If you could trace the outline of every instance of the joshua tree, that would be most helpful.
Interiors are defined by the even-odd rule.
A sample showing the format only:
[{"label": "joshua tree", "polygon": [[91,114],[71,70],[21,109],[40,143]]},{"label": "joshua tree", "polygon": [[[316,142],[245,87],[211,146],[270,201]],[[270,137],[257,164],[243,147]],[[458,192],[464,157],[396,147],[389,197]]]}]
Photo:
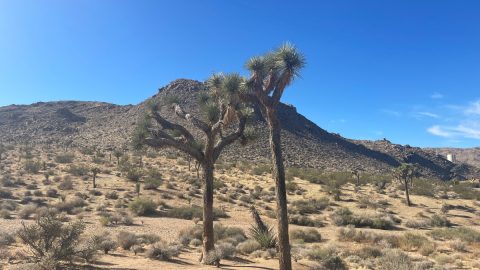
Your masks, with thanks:
[{"label": "joshua tree", "polygon": [[418,171],[417,167],[413,164],[406,163],[402,163],[399,167],[395,168],[393,173],[395,178],[403,183],[405,191],[406,198],[406,202],[408,206],[411,206],[411,202],[409,196],[409,185],[413,182],[413,178],[418,176]]},{"label": "joshua tree", "polygon": [[119,165],[120,159],[123,155],[123,152],[121,150],[115,149],[113,153],[114,157],[115,156],[117,160],[117,165]]},{"label": "joshua tree", "polygon": [[246,115],[248,110],[237,96],[245,80],[237,74],[224,75],[215,73],[207,82],[207,91],[201,94],[199,100],[201,111],[203,118],[185,112],[178,102],[171,98],[172,104],[162,104],[172,109],[177,117],[187,122],[202,133],[202,141],[192,135],[190,131],[181,124],[171,122],[161,115],[159,103],[152,103],[144,121],[139,124],[134,140],[134,145],[139,146],[147,145],[154,148],[174,148],[192,157],[202,167],[203,175],[203,251],[202,256],[204,264],[208,253],[214,249],[213,212],[213,199],[214,165],[224,148],[239,139],[244,138],[243,134],[246,123]]},{"label": "joshua tree", "polygon": [[262,56],[251,58],[246,64],[252,75],[246,83],[245,91],[241,96],[244,100],[253,102],[259,106],[264,117],[267,121],[269,129],[269,137],[271,152],[271,158],[273,167],[272,171],[276,186],[276,198],[277,210],[276,214],[278,225],[278,235],[279,257],[280,270],[292,270],[288,228],[287,200],[286,196],[285,173],[281,145],[281,131],[280,122],[277,115],[278,105],[286,87],[290,85],[299,74],[305,63],[304,57],[293,45],[286,43],[277,49]]},{"label": "joshua tree", "polygon": [[4,152],[5,154],[7,150],[6,148],[3,144],[0,144],[0,160],[2,160]]},{"label": "joshua tree", "polygon": [[357,187],[360,186],[360,175],[363,170],[361,168],[357,167],[358,168],[354,168],[351,173],[352,173],[352,176],[354,176],[356,180],[356,185]]},{"label": "joshua tree", "polygon": [[96,188],[96,177],[99,172],[100,174],[100,169],[96,167],[93,167],[91,170],[93,178],[93,188]]}]

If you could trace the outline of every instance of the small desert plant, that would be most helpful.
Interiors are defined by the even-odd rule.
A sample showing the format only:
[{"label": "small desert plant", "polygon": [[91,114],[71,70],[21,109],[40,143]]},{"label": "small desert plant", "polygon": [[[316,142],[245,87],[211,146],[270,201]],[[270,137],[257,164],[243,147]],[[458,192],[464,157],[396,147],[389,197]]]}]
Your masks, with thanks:
[{"label": "small desert plant", "polygon": [[73,175],[78,176],[84,176],[88,174],[90,170],[91,169],[87,166],[83,164],[79,164],[77,165],[73,164],[68,168],[68,172]]},{"label": "small desert plant", "polygon": [[64,164],[68,163],[72,163],[73,161],[75,156],[73,154],[69,153],[62,153],[64,154],[59,154],[55,156],[55,161],[58,163]]},{"label": "small desert plant", "polygon": [[259,243],[259,242],[253,239],[249,239],[239,244],[238,244],[236,248],[238,252],[239,252],[246,255],[253,253],[253,252],[261,249],[262,247]]},{"label": "small desert plant", "polygon": [[367,227],[371,228],[378,229],[388,230],[393,228],[393,224],[392,220],[379,216],[359,216],[354,214],[347,208],[339,208],[331,216],[333,221],[337,226],[341,226],[352,225],[356,227]]},{"label": "small desert plant", "polygon": [[252,207],[251,211],[254,221],[250,229],[250,233],[251,237],[257,241],[261,246],[261,247],[265,249],[272,248],[276,247],[277,243],[277,239],[273,231],[273,227],[270,227],[265,224],[261,218],[256,208]]},{"label": "small desert plant", "polygon": [[47,258],[56,262],[61,261],[71,261],[75,255],[79,252],[76,248],[85,227],[85,225],[80,221],[64,225],[61,221],[57,219],[55,215],[48,215],[38,218],[34,224],[26,226],[24,223],[22,228],[18,231],[17,235],[21,240],[25,244],[29,247],[34,258],[38,261]]},{"label": "small desert plant", "polygon": [[[186,206],[182,207],[175,207],[168,210],[165,215],[169,217],[181,219],[194,220],[192,219],[197,218],[201,220],[203,217],[203,211],[201,207],[195,206]],[[213,209],[214,215],[214,219],[223,218],[225,218],[229,216],[221,209],[215,208]]]},{"label": "small desert plant", "polygon": [[159,241],[151,246],[146,252],[146,256],[151,259],[155,259],[165,261],[171,260],[172,258],[173,257],[178,256],[179,252],[180,252],[178,246],[174,245],[169,245],[163,241]]},{"label": "small desert plant", "polygon": [[117,244],[125,250],[129,250],[130,248],[138,243],[138,237],[133,233],[128,232],[124,231],[120,231],[117,236]]},{"label": "small desert plant", "polygon": [[451,226],[451,222],[449,221],[447,217],[441,215],[435,214],[431,216],[430,219],[431,226],[436,227],[449,227]]},{"label": "small desert plant", "polygon": [[444,239],[450,240],[454,240],[456,239],[464,241],[468,243],[479,243],[480,241],[480,232],[473,229],[468,228],[464,227],[457,227],[453,228],[435,229],[428,233],[431,236],[435,239],[445,240]]},{"label": "small desert plant", "polygon": [[59,189],[62,190],[72,190],[73,188],[73,183],[71,179],[69,178],[64,178],[64,179],[58,186]]},{"label": "small desert plant", "polygon": [[321,240],[321,234],[315,229],[312,228],[308,229],[304,229],[306,230],[298,229],[294,229],[290,231],[290,239],[298,241],[308,243],[316,242],[320,242]]},{"label": "small desert plant", "polygon": [[145,197],[139,197],[141,198],[137,198],[129,204],[129,208],[131,212],[139,216],[144,216],[154,214],[157,207],[157,205],[152,199]]},{"label": "small desert plant", "polygon": [[324,210],[329,204],[329,199],[324,197],[325,198],[318,199],[298,200],[293,202],[292,205],[293,207],[292,212],[297,213],[301,215],[308,214],[316,214],[320,213],[320,211]]},{"label": "small desert plant", "polygon": [[162,185],[162,178],[161,174],[158,170],[154,169],[150,169],[147,173],[145,178],[144,181],[144,189],[147,190],[151,190],[156,189],[160,186]]}]

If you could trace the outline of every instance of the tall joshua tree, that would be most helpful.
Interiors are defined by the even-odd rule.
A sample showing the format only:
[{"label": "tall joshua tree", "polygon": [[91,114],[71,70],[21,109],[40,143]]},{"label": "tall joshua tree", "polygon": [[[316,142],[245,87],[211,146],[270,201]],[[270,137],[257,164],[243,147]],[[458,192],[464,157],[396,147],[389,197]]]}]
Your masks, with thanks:
[{"label": "tall joshua tree", "polygon": [[237,74],[221,75],[223,74],[215,74],[207,82],[208,91],[200,95],[199,101],[201,110],[200,115],[195,115],[185,112],[179,103],[166,104],[183,123],[187,122],[202,134],[201,138],[197,138],[182,124],[172,122],[163,117],[158,103],[151,104],[145,120],[139,125],[134,140],[134,145],[147,145],[154,148],[174,148],[190,156],[198,162],[202,168],[203,174],[203,258],[204,264],[207,253],[214,249],[213,212],[213,197],[214,165],[225,147],[244,137],[243,133],[245,128],[248,110],[243,102],[238,98],[238,94],[244,82],[243,78]]},{"label": "tall joshua tree", "polygon": [[92,167],[94,168],[91,168],[91,171],[93,179],[92,178],[93,182],[93,187],[95,190],[96,186],[96,178],[99,173],[100,173],[100,169],[96,167]]},{"label": "tall joshua tree", "polygon": [[393,172],[395,178],[403,183],[406,197],[406,202],[408,206],[411,206],[411,203],[409,195],[409,186],[411,186],[413,182],[414,177],[418,177],[418,171],[417,167],[413,164],[406,163],[402,163],[399,167],[395,168]]},{"label": "tall joshua tree", "polygon": [[273,167],[272,171],[276,186],[276,198],[277,210],[276,214],[278,225],[278,235],[279,257],[280,270],[292,270],[288,228],[287,200],[286,196],[285,173],[281,145],[281,129],[280,122],[277,115],[277,111],[280,100],[285,90],[299,75],[300,70],[304,67],[305,63],[304,57],[293,45],[286,43],[277,49],[262,56],[251,58],[246,65],[252,74],[246,83],[245,91],[241,96],[244,100],[253,102],[259,106],[264,117],[267,121],[269,129],[269,139],[271,151],[271,158]]}]

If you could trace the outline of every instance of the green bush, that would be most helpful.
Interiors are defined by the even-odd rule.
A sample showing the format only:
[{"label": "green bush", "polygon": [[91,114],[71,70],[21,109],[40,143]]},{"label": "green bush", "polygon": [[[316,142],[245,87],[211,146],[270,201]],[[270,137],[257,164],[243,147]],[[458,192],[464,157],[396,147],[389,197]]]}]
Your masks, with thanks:
[{"label": "green bush", "polygon": [[88,174],[90,170],[89,167],[83,164],[78,164],[80,165],[71,164],[73,165],[70,165],[67,171],[71,174],[77,176],[84,176]]},{"label": "green bush", "polygon": [[352,225],[356,227],[367,227],[371,228],[378,229],[388,230],[393,228],[393,222],[389,219],[379,216],[359,216],[355,215],[347,208],[339,208],[331,216],[334,223],[338,226],[343,226]]},{"label": "green bush", "polygon": [[319,242],[321,241],[321,235],[316,229],[310,228],[312,229],[304,229],[306,230],[300,229],[294,229],[290,231],[290,237],[292,240],[296,240],[302,242],[308,243]]},{"label": "green bush", "polygon": [[128,232],[124,231],[120,231],[117,236],[117,244],[125,250],[129,250],[130,248],[138,243],[138,237],[133,233]]},{"label": "green bush", "polygon": [[307,216],[303,215],[289,215],[289,223],[301,226],[318,227],[322,227],[324,226],[323,222],[321,218],[311,218]]},{"label": "green bush", "polygon": [[330,202],[328,198],[322,197],[324,198],[317,199],[299,200],[292,202],[293,211],[291,212],[297,213],[302,215],[307,214],[317,214],[319,213],[327,207],[328,207]]},{"label": "green bush", "polygon": [[28,173],[35,174],[39,172],[41,168],[41,163],[39,161],[27,160],[24,164],[24,168]]},{"label": "green bush", "polygon": [[72,163],[74,159],[75,156],[73,154],[69,153],[65,153],[63,154],[59,154],[55,156],[55,161],[58,163],[64,164],[68,163]]},{"label": "green bush", "polygon": [[139,216],[143,216],[150,215],[154,214],[157,207],[157,205],[152,199],[145,197],[139,197],[141,198],[136,198],[134,201],[130,202],[128,206],[131,212]]},{"label": "green bush", "polygon": [[262,247],[256,240],[252,239],[249,239],[237,245],[237,251],[243,254],[247,255],[253,253],[253,252],[261,249]]},{"label": "green bush", "polygon": [[161,260],[162,261],[167,261],[173,259],[171,258],[177,256],[180,252],[178,247],[173,245],[169,245],[162,241],[161,241],[152,245],[146,252],[146,256],[151,259]]},{"label": "green bush", "polygon": [[162,183],[163,182],[161,173],[156,169],[150,169],[146,174],[146,176],[144,180],[144,189],[147,190],[153,190],[158,188]]},{"label": "green bush", "polygon": [[451,228],[435,229],[428,233],[429,235],[435,239],[443,240],[447,239],[448,240],[458,239],[469,243],[479,243],[480,241],[480,232],[476,230],[464,227],[454,227],[456,228]]},{"label": "green bush", "polygon": [[431,216],[430,219],[431,226],[436,227],[449,227],[452,225],[450,221],[449,221],[447,217],[441,215],[435,214]]},{"label": "green bush", "polygon": [[64,225],[62,222],[53,215],[47,215],[37,219],[35,223],[30,225],[25,225],[18,231],[17,235],[22,242],[27,245],[32,253],[32,255],[37,261],[41,261],[47,258],[56,264],[60,261],[72,261],[73,259],[79,252],[77,248],[79,245],[81,235],[85,229],[85,225],[80,221]]},{"label": "green bush", "polygon": [[[184,206],[182,207],[177,207],[169,209],[165,214],[168,217],[182,219],[191,220],[195,218],[197,218],[201,220],[203,219],[203,208],[198,206]],[[223,218],[225,218],[229,216],[224,211],[220,209],[215,208],[213,209],[214,215],[214,219]]]}]

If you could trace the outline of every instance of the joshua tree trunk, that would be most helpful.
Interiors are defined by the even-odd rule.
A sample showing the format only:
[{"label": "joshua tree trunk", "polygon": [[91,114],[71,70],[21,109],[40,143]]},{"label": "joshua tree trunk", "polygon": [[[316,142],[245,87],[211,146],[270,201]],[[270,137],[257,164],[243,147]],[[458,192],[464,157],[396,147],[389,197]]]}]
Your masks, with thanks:
[{"label": "joshua tree trunk", "polygon": [[214,167],[213,162],[206,161],[203,165],[203,181],[204,179],[203,188],[204,188],[203,197],[204,202],[203,207],[203,252],[202,256],[204,263],[208,253],[214,249],[214,245],[213,214],[213,197]]},{"label": "joshua tree trunk", "polygon": [[292,270],[291,261],[291,257],[289,240],[288,223],[287,200],[286,194],[285,173],[281,145],[281,131],[275,108],[267,108],[266,112],[267,112],[270,135],[270,143],[273,169],[272,173],[276,183],[276,201],[277,207],[276,214],[278,226],[279,259],[280,270]]},{"label": "joshua tree trunk", "polygon": [[406,179],[404,179],[405,192],[406,196],[406,201],[408,206],[411,206],[410,198],[409,197],[409,193],[408,180]]}]

